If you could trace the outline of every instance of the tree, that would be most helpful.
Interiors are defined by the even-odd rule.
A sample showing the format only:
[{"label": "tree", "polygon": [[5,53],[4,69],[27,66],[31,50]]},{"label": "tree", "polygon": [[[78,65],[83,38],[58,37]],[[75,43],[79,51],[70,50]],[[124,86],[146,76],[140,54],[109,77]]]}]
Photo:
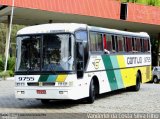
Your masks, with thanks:
[{"label": "tree", "polygon": [[148,5],[152,5],[155,6],[156,4],[156,0],[148,0]]},{"label": "tree", "polygon": [[[5,47],[6,39],[6,29],[7,31],[6,27],[7,29],[7,24],[1,23],[0,24],[0,57],[4,58]],[[13,25],[12,27],[11,40],[11,44],[10,42],[11,46],[10,44],[12,50],[13,56],[15,56],[16,46],[16,34],[18,30],[24,27],[23,25]]]},{"label": "tree", "polygon": [[157,59],[158,61],[157,57],[158,52],[159,54],[158,48],[159,50],[158,46],[159,48],[159,44],[157,39],[151,38],[151,44],[152,48],[151,46],[152,52],[152,64],[153,66],[157,66]]},{"label": "tree", "polygon": [[5,46],[4,43],[5,45],[6,35],[6,24],[4,24],[0,23],[0,54],[3,59],[4,56]]},{"label": "tree", "polygon": [[160,0],[121,0],[121,2],[127,2],[138,3],[147,5],[160,6]]}]

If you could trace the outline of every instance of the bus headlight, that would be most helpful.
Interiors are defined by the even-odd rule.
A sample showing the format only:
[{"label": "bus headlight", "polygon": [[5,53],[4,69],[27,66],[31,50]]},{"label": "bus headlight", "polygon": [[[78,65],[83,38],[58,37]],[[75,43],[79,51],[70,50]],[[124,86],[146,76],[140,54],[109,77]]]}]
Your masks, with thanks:
[{"label": "bus headlight", "polygon": [[25,86],[25,82],[16,82],[15,85],[17,87]]}]

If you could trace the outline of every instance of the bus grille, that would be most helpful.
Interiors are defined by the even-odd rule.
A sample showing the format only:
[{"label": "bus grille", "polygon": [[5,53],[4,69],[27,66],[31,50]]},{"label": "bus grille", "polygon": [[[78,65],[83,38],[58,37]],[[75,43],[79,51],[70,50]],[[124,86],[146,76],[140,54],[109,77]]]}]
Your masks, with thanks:
[{"label": "bus grille", "polygon": [[55,86],[55,82],[30,82],[32,83],[27,83],[29,87],[30,86]]}]

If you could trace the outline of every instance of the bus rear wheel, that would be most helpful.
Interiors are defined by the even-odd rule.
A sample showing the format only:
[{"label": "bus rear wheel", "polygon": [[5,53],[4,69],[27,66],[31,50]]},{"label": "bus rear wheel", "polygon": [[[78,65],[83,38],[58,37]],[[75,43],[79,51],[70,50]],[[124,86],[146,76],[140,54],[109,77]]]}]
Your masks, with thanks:
[{"label": "bus rear wheel", "polygon": [[93,79],[92,79],[90,84],[89,93],[89,98],[88,96],[87,101],[90,105],[91,104],[95,101],[95,87]]},{"label": "bus rear wheel", "polygon": [[139,91],[140,89],[141,78],[139,73],[137,73],[136,80],[136,85],[132,87],[132,90],[135,91]]}]

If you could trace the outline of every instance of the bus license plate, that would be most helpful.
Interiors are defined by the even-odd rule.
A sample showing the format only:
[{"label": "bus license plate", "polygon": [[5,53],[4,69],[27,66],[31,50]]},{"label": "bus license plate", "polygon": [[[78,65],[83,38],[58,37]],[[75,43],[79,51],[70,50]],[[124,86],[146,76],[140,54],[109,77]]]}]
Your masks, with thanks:
[{"label": "bus license plate", "polygon": [[37,90],[37,94],[46,94],[46,90]]}]

